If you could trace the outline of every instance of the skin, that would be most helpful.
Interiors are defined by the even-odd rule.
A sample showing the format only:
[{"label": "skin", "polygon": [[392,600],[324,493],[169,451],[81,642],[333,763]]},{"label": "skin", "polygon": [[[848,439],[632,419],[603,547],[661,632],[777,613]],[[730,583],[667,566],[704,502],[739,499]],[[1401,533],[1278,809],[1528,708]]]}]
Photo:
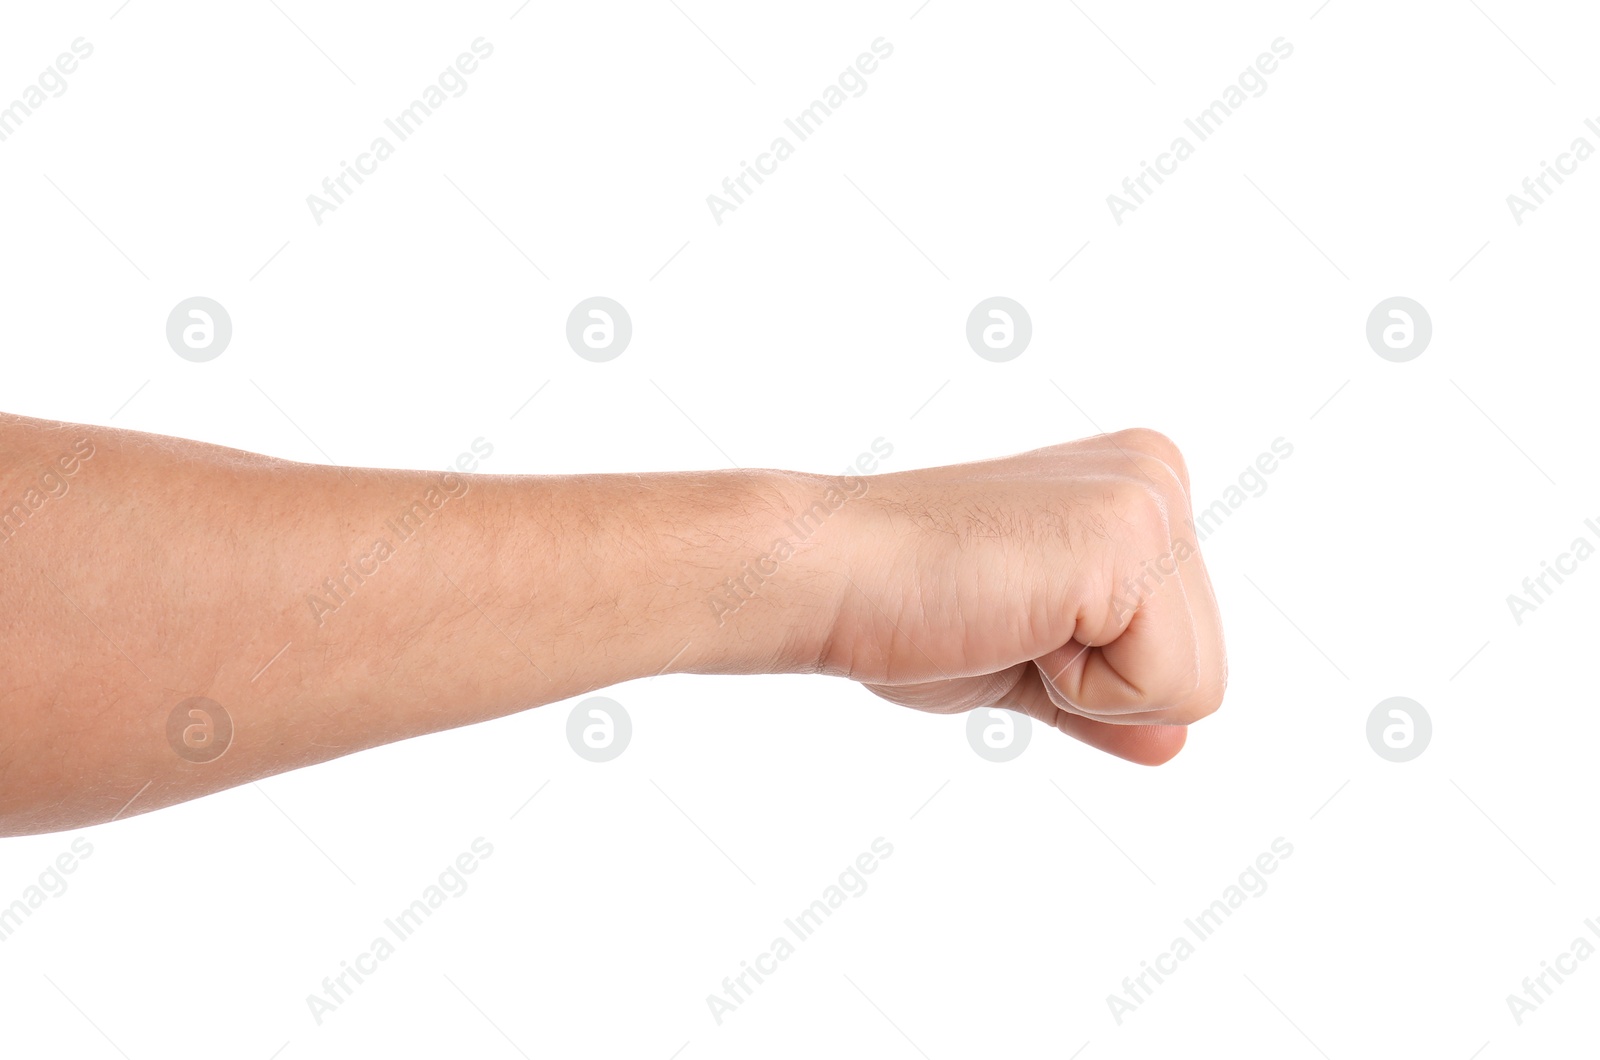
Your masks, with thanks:
[{"label": "skin", "polygon": [[[1158,765],[1182,749],[1187,726],[1219,707],[1227,674],[1217,605],[1191,533],[1188,476],[1176,446],[1151,430],[1104,435],[998,460],[859,478],[764,470],[633,475],[509,476],[337,468],[284,461],[188,440],[0,415],[0,835],[34,834],[103,823],[389,742],[504,715],[657,673],[817,673],[852,678],[893,702],[938,714],[1007,706],[1126,760]],[[221,704],[234,729],[221,757],[202,763],[178,753],[168,735],[169,716],[191,696]]]}]

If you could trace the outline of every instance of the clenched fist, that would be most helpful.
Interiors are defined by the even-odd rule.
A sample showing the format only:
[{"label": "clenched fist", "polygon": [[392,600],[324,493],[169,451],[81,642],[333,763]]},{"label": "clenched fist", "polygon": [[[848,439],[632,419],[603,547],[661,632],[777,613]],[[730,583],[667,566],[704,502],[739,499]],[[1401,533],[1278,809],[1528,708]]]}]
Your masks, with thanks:
[{"label": "clenched fist", "polygon": [[1149,764],[1167,761],[1183,747],[1186,726],[1218,709],[1227,678],[1217,603],[1191,531],[1189,485],[1183,459],[1171,441],[1150,430],[1130,430],[996,460],[872,477],[861,497],[841,506],[835,541],[848,538],[838,612],[819,657],[823,671],[855,678],[891,702],[942,714],[989,706],[1009,707],[1120,757]]}]

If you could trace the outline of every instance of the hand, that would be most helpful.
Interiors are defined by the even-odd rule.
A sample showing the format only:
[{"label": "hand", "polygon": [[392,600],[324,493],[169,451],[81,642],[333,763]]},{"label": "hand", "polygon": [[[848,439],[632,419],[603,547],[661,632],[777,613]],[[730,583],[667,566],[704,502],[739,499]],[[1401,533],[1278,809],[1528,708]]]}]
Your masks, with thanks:
[{"label": "hand", "polygon": [[1187,725],[1219,708],[1226,680],[1224,645],[1215,598],[1189,524],[1191,509],[1186,467],[1174,443],[1151,430],[1129,430],[996,460],[880,476],[840,511],[849,554],[837,620],[820,658],[823,671],[853,678],[892,702],[939,714],[995,705],[1019,711],[1103,750],[1145,765],[1166,762],[1184,746]]}]

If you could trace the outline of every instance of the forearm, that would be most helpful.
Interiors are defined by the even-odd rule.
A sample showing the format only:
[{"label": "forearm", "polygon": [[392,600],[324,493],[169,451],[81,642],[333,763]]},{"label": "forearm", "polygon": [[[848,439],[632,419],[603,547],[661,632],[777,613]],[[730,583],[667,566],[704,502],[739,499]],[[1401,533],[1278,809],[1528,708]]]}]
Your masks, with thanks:
[{"label": "forearm", "polygon": [[[0,536],[0,724],[0,832],[11,834],[73,827],[136,813],[390,741],[490,718],[661,671],[750,673],[815,669],[834,617],[843,579],[800,555],[753,582],[745,564],[762,558],[820,481],[776,471],[561,478],[328,469],[152,436],[7,418],[0,423],[0,509],[21,505]],[[234,728],[225,754],[203,763],[174,749],[167,735],[173,709],[194,696],[220,704]],[[57,458],[81,450],[70,475]],[[730,577],[744,584],[737,597],[723,588]]]}]

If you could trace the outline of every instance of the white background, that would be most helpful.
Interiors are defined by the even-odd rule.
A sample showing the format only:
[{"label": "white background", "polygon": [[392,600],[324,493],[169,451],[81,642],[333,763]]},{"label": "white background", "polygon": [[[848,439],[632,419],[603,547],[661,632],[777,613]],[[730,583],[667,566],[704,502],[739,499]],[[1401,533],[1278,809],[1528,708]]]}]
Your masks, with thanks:
[{"label": "white background", "polygon": [[[1226,702],[1170,766],[1144,770],[1038,729],[1021,758],[996,766],[968,748],[964,719],[918,716],[835,679],[665,677],[610,690],[634,718],[633,744],[610,764],[584,762],[566,744],[567,703],[349,758],[82,833],[94,853],[0,948],[0,1029],[7,1055],[270,1057],[395,1055],[1103,1057],[1186,1055],[1540,1057],[1591,1049],[1600,960],[1589,960],[1518,1026],[1505,1000],[1600,917],[1593,827],[1593,622],[1600,563],[1585,565],[1518,626],[1505,599],[1600,516],[1592,475],[1594,242],[1600,161],[1585,164],[1518,226],[1505,199],[1600,116],[1594,12],[1579,4],[1350,1],[1222,4],[724,3],[217,4],[103,0],[94,4],[8,5],[0,45],[0,100],[10,100],[80,36],[95,52],[0,148],[5,410],[178,435],[309,461],[441,469],[480,436],[495,447],[483,471],[531,473],[751,465],[839,471],[881,435],[895,447],[885,471],[995,456],[1127,426],[1154,426],[1185,447],[1198,506],[1216,498],[1280,436],[1294,452],[1204,545],[1224,614],[1233,675]],[[495,53],[342,207],[314,222],[307,198],[480,35]],[[707,198],[881,35],[895,53],[740,209],[714,222]],[[1105,201],[1280,36],[1294,54],[1142,207],[1115,223]],[[721,1026],[706,1001],[880,835],[895,854]],[[495,851],[452,899],[319,1026],[306,1002],[480,835]],[[1247,904],[1120,1025],[1106,1002],[1280,836],[1294,851]],[[1364,338],[1368,311],[1394,294],[1418,299],[1433,317],[1433,343],[1408,364],[1380,360]],[[590,364],[565,345],[568,310],[599,293],[629,308],[635,337],[618,360]],[[227,306],[235,336],[214,362],[181,361],[165,343],[167,312],[193,294]],[[996,293],[1028,307],[1033,343],[1008,364],[979,359],[963,335],[968,311]],[[1395,765],[1367,745],[1367,714],[1396,694],[1424,704],[1435,732],[1419,759]],[[0,843],[0,905],[21,896],[74,834]]]}]

